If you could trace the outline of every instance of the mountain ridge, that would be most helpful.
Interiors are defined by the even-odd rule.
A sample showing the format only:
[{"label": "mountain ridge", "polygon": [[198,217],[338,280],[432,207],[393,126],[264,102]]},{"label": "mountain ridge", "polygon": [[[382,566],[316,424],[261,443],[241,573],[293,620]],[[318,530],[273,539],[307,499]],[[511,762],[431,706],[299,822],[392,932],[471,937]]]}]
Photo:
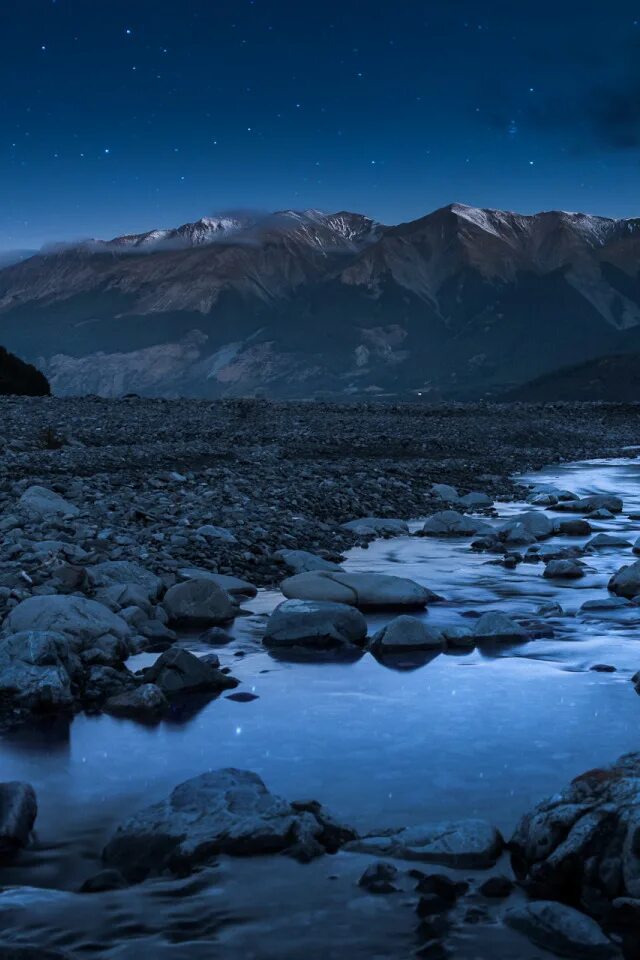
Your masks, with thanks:
[{"label": "mountain ridge", "polygon": [[633,351],[640,342],[640,218],[617,219],[560,211],[527,214],[450,204],[415,220],[389,227],[349,210],[328,214],[313,210],[201,218],[193,223],[48,251],[0,270],[0,334],[10,347],[42,365],[57,393],[90,392],[112,395],[137,389],[152,395],[221,396],[262,391],[269,395],[303,397],[321,395],[471,397],[493,395],[559,367],[615,352]]}]

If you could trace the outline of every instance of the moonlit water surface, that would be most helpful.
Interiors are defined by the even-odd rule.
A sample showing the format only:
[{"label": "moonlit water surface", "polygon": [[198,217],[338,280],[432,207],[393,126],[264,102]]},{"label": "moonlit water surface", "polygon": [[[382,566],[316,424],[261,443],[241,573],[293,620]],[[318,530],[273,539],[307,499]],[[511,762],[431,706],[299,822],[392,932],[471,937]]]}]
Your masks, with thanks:
[{"label": "moonlit water surface", "polygon": [[[367,653],[355,663],[282,663],[260,648],[265,616],[280,600],[279,593],[263,591],[248,607],[252,614],[235,621],[235,642],[218,650],[221,660],[259,700],[240,704],[222,697],[205,705],[192,718],[180,718],[151,728],[105,716],[75,718],[70,726],[14,732],[0,740],[1,780],[24,779],[34,784],[39,797],[38,841],[0,881],[72,889],[100,866],[97,860],[103,841],[115,823],[139,807],[164,797],[178,782],[212,768],[234,766],[257,771],[271,789],[289,798],[314,797],[362,830],[442,818],[484,817],[508,834],[521,813],[578,774],[640,747],[640,700],[628,679],[640,666],[640,608],[579,614],[585,600],[606,596],[609,575],[634,557],[629,547],[604,550],[584,559],[594,571],[579,581],[544,581],[542,564],[520,564],[514,572],[492,562],[493,555],[472,553],[468,541],[407,537],[352,550],[346,568],[393,573],[420,581],[446,598],[423,615],[433,624],[473,625],[473,615],[497,608],[517,617],[533,617],[540,602],[557,599],[569,615],[537,622],[553,628],[555,637],[489,650],[435,656],[416,666],[402,657],[384,666]],[[633,459],[558,466],[522,481],[555,484],[580,494],[614,492],[625,498],[623,515],[594,525],[594,532],[621,532],[634,543],[640,525],[626,516],[640,510],[640,465]],[[522,510],[522,504],[497,504],[502,519]],[[616,666],[616,673],[593,673],[589,668],[598,662]],[[588,538],[554,537],[552,543],[583,544]],[[370,633],[392,616],[370,616]]]}]

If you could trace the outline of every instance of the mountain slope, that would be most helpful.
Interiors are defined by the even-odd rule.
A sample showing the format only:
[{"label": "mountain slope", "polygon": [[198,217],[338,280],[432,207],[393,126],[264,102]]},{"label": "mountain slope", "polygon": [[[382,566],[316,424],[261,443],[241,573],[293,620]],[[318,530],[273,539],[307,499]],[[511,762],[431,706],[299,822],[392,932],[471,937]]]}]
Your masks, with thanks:
[{"label": "mountain slope", "polygon": [[48,396],[50,392],[49,384],[43,374],[33,366],[24,362],[0,346],[0,395]]},{"label": "mountain slope", "polygon": [[562,366],[640,347],[640,222],[557,212],[529,216],[451,205],[410,223],[387,228],[359,214],[286,211],[269,217],[242,214],[208,218],[178,228],[82,244],[40,255],[0,271],[0,335],[11,348],[42,363],[56,393],[95,392],[110,395],[133,391],[153,395],[220,396],[263,391],[274,396],[365,395],[470,397],[493,394]]},{"label": "mountain slope", "polygon": [[557,401],[603,401],[636,402],[640,401],[640,352],[631,354],[608,356],[558,370],[529,382],[507,393],[501,399],[512,401],[538,402]]}]

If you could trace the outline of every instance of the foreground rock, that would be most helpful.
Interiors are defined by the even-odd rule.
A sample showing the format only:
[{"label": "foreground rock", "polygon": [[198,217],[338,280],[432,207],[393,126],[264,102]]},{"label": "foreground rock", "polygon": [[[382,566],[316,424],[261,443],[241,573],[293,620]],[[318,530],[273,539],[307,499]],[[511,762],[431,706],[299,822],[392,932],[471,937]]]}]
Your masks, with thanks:
[{"label": "foreground rock", "polygon": [[134,689],[109,698],[104,705],[104,711],[115,716],[134,719],[142,721],[155,721],[163,717],[169,711],[169,701],[158,685],[150,683],[146,683]]},{"label": "foreground rock", "polygon": [[30,784],[19,782],[0,783],[0,863],[12,857],[17,851],[26,846],[37,815],[37,803],[34,789]]},{"label": "foreground rock", "polygon": [[349,849],[379,856],[427,862],[458,869],[482,869],[492,867],[502,852],[504,842],[498,830],[484,820],[471,820],[436,822],[410,827],[383,835],[363,837],[349,844]]},{"label": "foreground rock", "polygon": [[325,571],[298,574],[285,580],[281,585],[282,594],[289,599],[330,601],[354,606],[362,610],[409,609],[420,609],[436,598],[431,591],[409,579],[377,573],[345,573]]},{"label": "foreground rock", "polygon": [[507,910],[504,916],[505,923],[510,927],[527,936],[534,944],[559,956],[581,960],[611,960],[622,957],[619,950],[604,934],[596,922],[589,917],[568,906],[551,901],[535,901]]},{"label": "foreground rock", "polygon": [[610,579],[608,585],[608,589],[617,595],[631,600],[640,594],[640,560],[631,564],[622,566]]},{"label": "foreground rock", "polygon": [[287,600],[279,605],[270,616],[263,640],[266,647],[278,649],[306,648],[320,650],[333,650],[361,648],[365,641],[367,633],[367,624],[362,614],[356,609],[345,604],[323,601]]},{"label": "foreground rock", "polygon": [[413,650],[442,650],[445,645],[443,635],[415,617],[404,615],[393,620],[374,635],[369,645],[372,652],[379,653],[407,652]]},{"label": "foreground rock", "polygon": [[577,579],[582,578],[585,574],[587,568],[583,562],[573,559],[552,559],[546,564],[543,576],[549,579]]},{"label": "foreground rock", "polygon": [[520,821],[510,842],[514,868],[517,875],[536,895],[580,905],[587,913],[608,920],[617,898],[640,898],[640,752],[622,757],[610,767],[592,770],[578,777],[561,792],[540,803]]},{"label": "foreground rock", "polygon": [[107,635],[124,641],[128,639],[131,633],[129,625],[119,616],[97,601],[73,595],[52,595],[48,596],[34,596],[24,600],[10,612],[1,628],[5,634],[18,633],[25,631],[50,632],[60,633],[70,638],[75,649],[80,649]]},{"label": "foreground rock", "polygon": [[228,768],[200,775],[176,787],[168,799],[142,810],[120,826],[105,848],[103,855],[104,862],[117,869],[131,882],[137,882],[152,874],[158,874],[167,870],[179,876],[186,876],[197,866],[210,861],[220,854],[235,856],[284,853],[304,861],[338,849],[346,842],[355,838],[355,831],[337,823],[315,802],[291,803],[271,793],[260,778],[252,772]]},{"label": "foreground rock", "polygon": [[37,713],[66,709],[71,707],[74,701],[75,684],[80,670],[79,661],[70,653],[68,640],[61,634],[43,631],[25,631],[0,640],[0,709],[3,713],[16,709]]},{"label": "foreground rock", "polygon": [[229,596],[223,589],[210,579],[199,579],[186,581],[172,586],[165,595],[163,604],[171,624],[184,627],[210,626],[227,623],[235,617],[237,609]]},{"label": "foreground rock", "polygon": [[[235,688],[239,683],[236,679],[222,672],[214,666],[182,648],[172,648],[161,655],[153,665],[143,671],[145,685],[154,685],[168,698],[186,694],[201,693],[215,694],[227,689]],[[152,691],[146,691],[151,697]]]}]

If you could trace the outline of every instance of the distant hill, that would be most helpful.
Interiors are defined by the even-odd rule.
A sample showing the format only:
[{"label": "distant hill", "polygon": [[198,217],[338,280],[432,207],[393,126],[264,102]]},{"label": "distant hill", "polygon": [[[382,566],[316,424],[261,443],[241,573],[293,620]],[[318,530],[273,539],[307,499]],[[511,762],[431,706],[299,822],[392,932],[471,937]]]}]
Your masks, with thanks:
[{"label": "distant hill", "polygon": [[4,347],[0,347],[0,395],[49,396],[51,391],[49,384],[45,376],[33,365],[26,363],[7,351]]},{"label": "distant hill", "polygon": [[553,401],[640,401],[640,352],[603,357],[563,368],[535,379],[502,395],[500,399],[512,401],[538,402]]}]

